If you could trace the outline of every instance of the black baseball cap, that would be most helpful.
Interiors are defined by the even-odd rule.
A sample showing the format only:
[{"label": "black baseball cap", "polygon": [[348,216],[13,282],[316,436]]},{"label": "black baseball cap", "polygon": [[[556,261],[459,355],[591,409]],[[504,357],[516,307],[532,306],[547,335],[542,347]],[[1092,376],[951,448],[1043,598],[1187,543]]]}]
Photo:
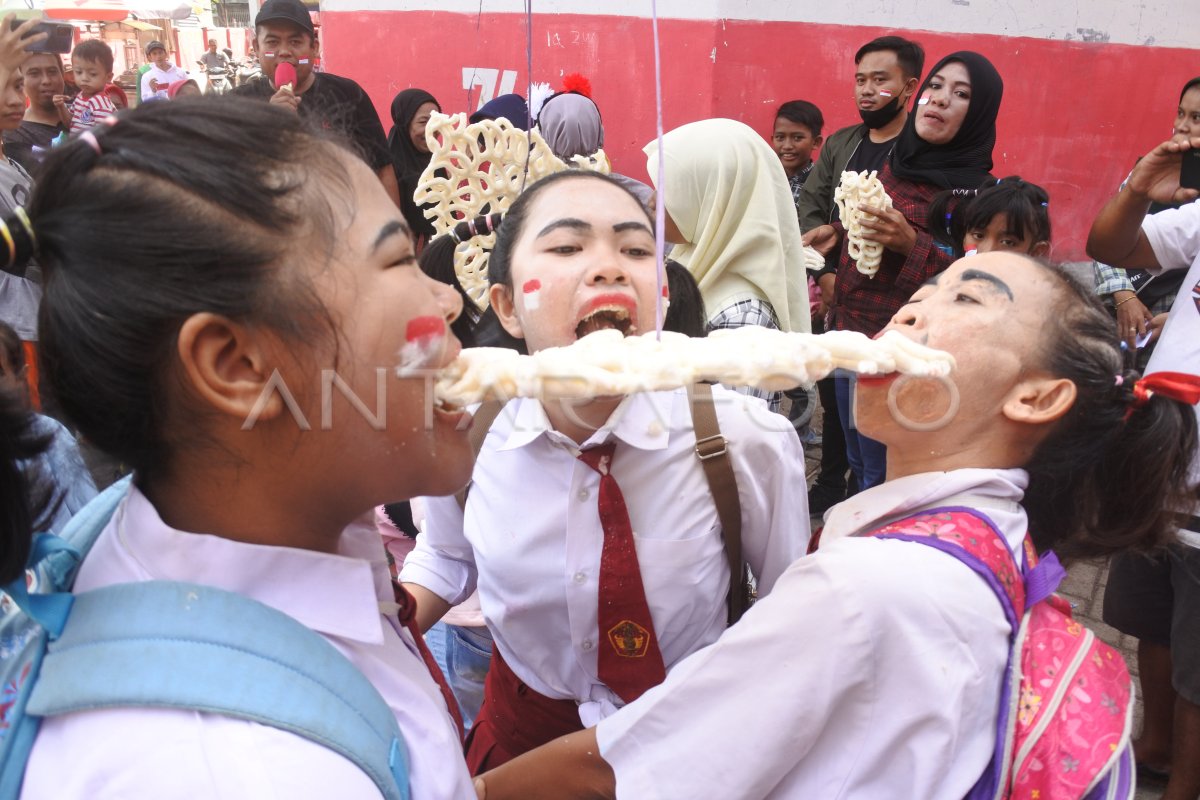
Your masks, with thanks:
[{"label": "black baseball cap", "polygon": [[147,57],[148,57],[151,51],[155,49],[161,49],[166,51],[166,48],[162,42],[157,40],[155,40],[146,44],[144,50]]},{"label": "black baseball cap", "polygon": [[315,31],[309,11],[300,0],[267,0],[261,7],[255,19],[256,27],[266,22],[279,20],[291,22],[311,34],[315,35]]}]

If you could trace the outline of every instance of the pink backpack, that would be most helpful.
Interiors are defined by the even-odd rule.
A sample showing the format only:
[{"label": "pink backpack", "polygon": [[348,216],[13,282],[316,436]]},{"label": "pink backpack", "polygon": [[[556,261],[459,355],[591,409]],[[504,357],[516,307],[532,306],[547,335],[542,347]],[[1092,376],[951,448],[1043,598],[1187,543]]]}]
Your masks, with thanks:
[{"label": "pink backpack", "polygon": [[976,572],[993,589],[1015,634],[1001,694],[997,742],[992,762],[968,795],[969,800],[1045,800],[1133,798],[1135,786],[1132,747],[1132,683],[1122,655],[1073,619],[1067,602],[1053,594],[1066,572],[1051,551],[1039,560],[1029,537],[1025,539],[1023,564],[1019,566],[995,525],[976,509],[948,507],[925,511],[874,530],[868,535],[921,543],[953,555]]}]

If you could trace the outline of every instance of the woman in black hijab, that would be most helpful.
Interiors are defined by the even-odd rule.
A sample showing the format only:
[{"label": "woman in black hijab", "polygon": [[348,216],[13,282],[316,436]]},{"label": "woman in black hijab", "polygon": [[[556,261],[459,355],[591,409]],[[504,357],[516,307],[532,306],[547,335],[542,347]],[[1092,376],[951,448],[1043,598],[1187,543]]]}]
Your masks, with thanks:
[{"label": "woman in black hijab", "polygon": [[433,224],[423,216],[422,209],[413,202],[413,195],[421,175],[430,162],[430,152],[425,140],[424,130],[431,112],[442,110],[435,98],[425,90],[414,88],[399,92],[391,104],[391,114],[394,125],[387,139],[400,192],[402,212],[418,246],[429,240],[434,234]]},{"label": "woman in black hijab", "polygon": [[[840,222],[811,230],[803,239],[824,254],[832,252],[838,255],[835,288],[826,328],[855,331],[870,336],[877,334],[919,287],[954,261],[952,249],[940,247],[931,234],[931,225],[945,222],[929,219],[929,206],[936,193],[946,189],[975,189],[991,174],[996,122],[1004,85],[993,65],[981,54],[960,50],[935,64],[916,94],[917,102],[878,176],[894,207],[884,210],[864,208],[878,217],[872,221],[862,220],[863,239],[884,246],[878,271],[870,275],[860,272],[847,247],[846,232]],[[848,458],[861,490],[882,482],[887,462],[884,446],[860,434],[850,423],[851,378],[834,376],[846,440]]]},{"label": "woman in black hijab", "polygon": [[[946,189],[974,188],[991,176],[992,154],[995,142],[995,124],[1003,93],[1003,81],[993,65],[982,55],[968,51],[960,51],[943,58],[931,71],[916,94],[917,105],[897,140],[890,159],[892,172],[896,177],[917,183],[931,184]],[[941,75],[945,81],[944,71],[959,63],[969,75],[969,105],[957,133],[946,143],[940,144],[928,141],[926,137],[937,140],[939,132],[926,115],[938,113],[932,95]]]}]

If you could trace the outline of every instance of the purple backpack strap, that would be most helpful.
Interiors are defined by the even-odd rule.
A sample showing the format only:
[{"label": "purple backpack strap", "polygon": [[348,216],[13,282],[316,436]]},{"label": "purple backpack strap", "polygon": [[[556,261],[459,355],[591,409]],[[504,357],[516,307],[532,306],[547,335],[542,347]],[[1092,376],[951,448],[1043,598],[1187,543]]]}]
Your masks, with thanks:
[{"label": "purple backpack strap", "polygon": [[973,570],[992,588],[1003,608],[1014,634],[1027,606],[1026,587],[1021,568],[1014,559],[1006,541],[992,521],[978,510],[965,507],[942,507],[928,510],[890,523],[868,533],[872,537],[918,542],[935,548],[957,558]]},{"label": "purple backpack strap", "polygon": [[[867,534],[874,537],[916,542],[938,549],[956,558],[976,572],[991,588],[1002,606],[1011,630],[1010,641],[1016,637],[1022,618],[1027,610],[1053,593],[1065,575],[1065,571],[1052,551],[1039,560],[1030,538],[1025,539],[1023,566],[1018,564],[995,523],[979,510],[966,507],[943,507],[931,509],[888,524]],[[1010,681],[1013,654],[1011,645],[1009,659],[1002,678],[995,750],[992,761],[967,796],[967,800],[992,800],[1002,776],[1011,692]]]}]

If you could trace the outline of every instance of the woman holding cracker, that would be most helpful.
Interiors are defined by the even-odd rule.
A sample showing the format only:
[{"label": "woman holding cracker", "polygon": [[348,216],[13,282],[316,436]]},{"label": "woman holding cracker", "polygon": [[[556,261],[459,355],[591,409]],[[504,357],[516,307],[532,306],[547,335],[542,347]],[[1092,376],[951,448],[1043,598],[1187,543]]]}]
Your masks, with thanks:
[{"label": "woman holding cracker", "polygon": [[[716,640],[728,623],[727,594],[742,582],[726,561],[720,512],[697,451],[703,399],[692,402],[686,389],[600,398],[584,403],[519,398],[508,402],[489,429],[463,506],[453,497],[426,500],[426,528],[400,576],[417,599],[421,625],[427,627],[476,589],[495,646],[482,708],[468,741],[468,765],[474,772],[495,766],[545,742],[595,723],[658,684],[681,659]],[[609,177],[573,169],[536,182],[515,201],[507,213],[489,262],[490,303],[505,330],[533,352],[570,344],[593,331],[616,330],[627,336],[653,331],[660,302],[652,222],[637,198]],[[804,457],[789,422],[760,404],[717,386],[707,408],[714,411],[736,487],[742,554],[756,577],[759,595],[769,595],[779,574],[805,551],[808,539],[806,497],[794,489],[804,481]]]},{"label": "woman holding cracker", "polygon": [[[937,192],[947,189],[975,189],[989,176],[996,134],[995,125],[1003,92],[1003,81],[991,63],[979,53],[960,51],[945,57],[934,66],[917,93],[917,103],[877,179],[891,202],[890,209],[875,203],[859,207],[874,219],[863,219],[855,236],[883,247],[878,265],[860,265],[852,258],[848,231],[839,221],[805,233],[805,241],[824,253],[840,248],[833,303],[829,312],[833,328],[875,335],[918,288],[954,260],[950,250],[939,248],[930,233],[929,206]],[[884,478],[886,455],[883,445],[858,431],[851,414],[853,379],[847,375],[835,376],[839,412],[846,435],[848,459],[862,489],[879,484]]]}]

